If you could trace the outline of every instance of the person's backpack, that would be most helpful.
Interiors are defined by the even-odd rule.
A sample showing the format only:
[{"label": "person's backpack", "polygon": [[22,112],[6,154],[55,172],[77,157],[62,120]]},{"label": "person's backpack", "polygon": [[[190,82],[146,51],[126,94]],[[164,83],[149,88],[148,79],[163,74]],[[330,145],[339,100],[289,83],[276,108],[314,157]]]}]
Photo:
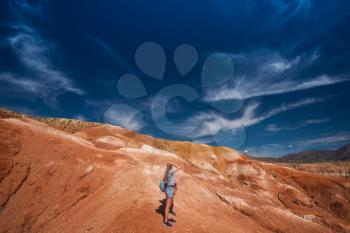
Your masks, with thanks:
[{"label": "person's backpack", "polygon": [[166,188],[166,184],[164,180],[162,180],[159,185],[160,190],[163,192],[165,192]]}]

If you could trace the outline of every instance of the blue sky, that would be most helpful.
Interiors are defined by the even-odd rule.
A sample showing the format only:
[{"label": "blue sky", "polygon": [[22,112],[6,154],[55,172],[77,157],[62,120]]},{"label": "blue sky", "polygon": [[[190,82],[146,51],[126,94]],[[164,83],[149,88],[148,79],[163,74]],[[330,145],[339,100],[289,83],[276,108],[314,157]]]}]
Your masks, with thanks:
[{"label": "blue sky", "polygon": [[275,156],[308,149],[333,149],[350,142],[350,111],[349,107],[350,87],[350,32],[347,28],[350,22],[350,3],[346,0],[327,0],[323,1],[305,0],[285,1],[281,0],[201,1],[35,1],[0,1],[0,106],[35,115],[74,118],[116,124],[153,136],[176,140],[182,140],[233,147],[256,156]]}]

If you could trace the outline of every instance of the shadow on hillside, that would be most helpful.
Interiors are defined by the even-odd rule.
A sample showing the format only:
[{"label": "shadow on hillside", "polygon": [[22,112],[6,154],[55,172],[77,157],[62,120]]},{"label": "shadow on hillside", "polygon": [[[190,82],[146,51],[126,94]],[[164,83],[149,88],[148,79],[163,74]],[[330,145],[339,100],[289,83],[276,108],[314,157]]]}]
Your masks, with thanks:
[{"label": "shadow on hillside", "polygon": [[163,200],[159,200],[160,204],[160,205],[156,210],[155,208],[156,213],[160,214],[164,219],[164,212],[166,204],[166,199],[161,199]]}]

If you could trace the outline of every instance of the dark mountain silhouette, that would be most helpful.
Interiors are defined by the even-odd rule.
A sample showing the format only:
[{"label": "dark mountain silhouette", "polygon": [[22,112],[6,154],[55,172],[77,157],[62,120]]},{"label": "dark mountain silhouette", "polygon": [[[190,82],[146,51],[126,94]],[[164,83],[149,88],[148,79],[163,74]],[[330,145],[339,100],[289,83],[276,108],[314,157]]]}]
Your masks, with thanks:
[{"label": "dark mountain silhouette", "polygon": [[268,157],[258,158],[254,158],[262,161],[274,162],[289,163],[311,163],[324,162],[341,161],[345,161],[350,160],[350,144],[347,144],[336,150],[315,150],[303,151],[295,153],[288,154],[284,156],[277,158]]}]

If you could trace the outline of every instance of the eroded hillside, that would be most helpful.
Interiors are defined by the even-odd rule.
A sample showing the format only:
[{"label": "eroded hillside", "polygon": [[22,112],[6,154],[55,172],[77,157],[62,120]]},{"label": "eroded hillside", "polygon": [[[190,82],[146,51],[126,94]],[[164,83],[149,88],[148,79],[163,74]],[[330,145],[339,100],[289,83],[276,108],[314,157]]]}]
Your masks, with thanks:
[{"label": "eroded hillside", "polygon": [[[0,125],[0,232],[94,232],[99,233],[126,232],[236,232],[350,232],[350,179],[315,174],[273,164],[251,160],[241,155],[233,149],[159,139],[137,133],[115,126],[60,119],[39,119],[21,115],[6,114],[1,113]],[[184,169],[176,175],[179,188],[176,196],[177,222],[172,228],[166,229],[162,224],[163,195],[158,188],[158,184],[163,175],[167,162],[175,162]]]}]

